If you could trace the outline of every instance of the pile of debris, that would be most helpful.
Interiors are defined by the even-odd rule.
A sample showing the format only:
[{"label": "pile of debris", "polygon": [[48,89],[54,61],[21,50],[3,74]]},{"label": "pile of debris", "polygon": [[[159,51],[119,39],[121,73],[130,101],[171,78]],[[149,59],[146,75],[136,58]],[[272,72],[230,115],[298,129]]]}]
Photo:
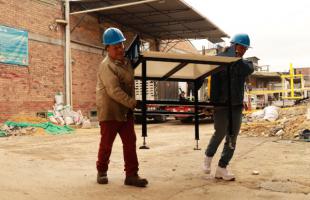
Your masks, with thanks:
[{"label": "pile of debris", "polygon": [[43,129],[41,128],[28,127],[22,128],[24,127],[7,126],[6,124],[1,127],[0,128],[0,137],[15,136],[33,135],[40,135],[45,134]]},{"label": "pile of debris", "polygon": [[[0,127],[0,137],[11,136],[15,136],[34,135],[42,135],[46,134],[44,128],[39,126],[35,127],[31,126],[27,126],[27,124],[40,124],[49,122],[46,119],[38,117],[24,116],[13,116],[6,122]],[[23,126],[19,126],[15,124],[23,124]]]},{"label": "pile of debris", "polygon": [[68,126],[69,125],[75,127],[87,128],[91,128],[91,121],[82,115],[81,111],[76,112],[72,110],[70,106],[64,106],[62,93],[57,93],[55,96],[55,104],[52,110],[47,111],[47,118],[36,117],[26,116],[19,115],[11,118],[2,125],[0,125],[0,137],[13,136],[33,135],[37,135],[52,134],[52,135],[59,134],[66,134],[71,133],[75,130],[73,128]]},{"label": "pile of debris", "polygon": [[273,106],[266,107],[264,110],[258,111],[251,114],[246,115],[243,123],[241,129],[241,134],[245,134],[251,136],[278,137],[282,139],[308,139],[306,130],[310,130],[310,120],[309,115],[307,119],[307,107],[310,108],[306,105],[303,105],[286,108],[280,108]]},{"label": "pile of debris", "polygon": [[73,125],[80,126],[83,128],[90,128],[91,126],[90,120],[83,116],[81,111],[79,109],[77,112],[73,111],[71,107],[68,105],[64,105],[63,96],[64,95],[60,92],[55,95],[55,104],[53,108],[53,110],[49,110],[47,114],[48,116],[48,120],[54,124],[61,125],[61,126],[66,125]]}]

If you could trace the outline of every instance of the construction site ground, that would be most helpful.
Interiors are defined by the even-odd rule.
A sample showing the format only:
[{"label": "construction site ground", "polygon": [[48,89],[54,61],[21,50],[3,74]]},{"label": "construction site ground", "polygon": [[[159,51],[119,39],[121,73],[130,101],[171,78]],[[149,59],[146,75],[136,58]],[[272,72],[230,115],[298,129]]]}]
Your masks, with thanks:
[{"label": "construction site ground", "polygon": [[[96,183],[96,170],[95,165],[99,140],[99,129],[77,129],[74,134],[52,136],[48,135],[22,136],[0,138],[0,200],[33,200],[38,199],[43,200],[48,199],[66,200],[105,199],[144,200],[148,199],[165,200],[211,199],[218,200],[225,199],[236,200],[261,199],[284,200],[303,200],[310,199],[310,143],[287,140],[281,140],[277,137],[252,137],[242,134],[238,139],[238,143],[235,155],[231,163],[231,168],[236,176],[236,182],[226,182],[222,180],[217,180],[210,176],[203,173],[202,166],[205,148],[213,131],[213,124],[204,122],[200,126],[200,136],[199,146],[203,150],[193,150],[195,145],[193,124],[182,124],[174,119],[165,123],[149,124],[147,142],[150,149],[146,150],[138,150],[140,165],[140,175],[149,179],[149,184],[147,188],[140,188],[130,187],[123,184],[124,179],[122,146],[119,136],[115,141],[111,158],[108,185],[100,185]],[[138,147],[142,144],[141,125],[136,125]],[[221,146],[214,160],[212,169],[215,169],[222,147]],[[258,171],[259,175],[252,175],[253,171]]]}]

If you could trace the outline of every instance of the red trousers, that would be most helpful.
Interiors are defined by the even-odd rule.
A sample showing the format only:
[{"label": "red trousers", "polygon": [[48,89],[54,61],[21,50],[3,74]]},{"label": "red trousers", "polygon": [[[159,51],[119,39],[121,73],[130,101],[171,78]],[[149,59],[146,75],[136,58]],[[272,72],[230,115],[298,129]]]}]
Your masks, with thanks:
[{"label": "red trousers", "polygon": [[134,121],[132,117],[126,121],[122,122],[113,120],[114,121],[101,121],[100,124],[101,134],[101,138],[98,155],[98,160],[96,164],[98,172],[106,172],[108,169],[108,164],[109,164],[112,146],[118,132],[120,136],[123,144],[123,152],[125,167],[126,176],[131,176],[137,174],[138,170],[138,165],[139,165],[137,157],[136,148],[136,135],[134,129]]}]

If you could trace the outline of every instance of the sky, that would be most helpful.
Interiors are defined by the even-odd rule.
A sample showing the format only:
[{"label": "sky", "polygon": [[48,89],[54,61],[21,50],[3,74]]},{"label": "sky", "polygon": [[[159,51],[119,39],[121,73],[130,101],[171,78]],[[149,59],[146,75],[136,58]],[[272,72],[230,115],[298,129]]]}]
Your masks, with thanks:
[{"label": "sky", "polygon": [[[252,48],[247,51],[244,57],[255,56],[259,58],[259,65],[270,65],[270,71],[288,71],[291,62],[295,68],[306,67],[310,67],[310,0],[222,0],[183,0],[204,16],[210,20],[228,35],[232,36],[238,33],[246,33],[250,36]],[[193,41],[193,43],[198,49],[202,49],[202,45],[208,46],[205,40]],[[230,39],[225,39],[226,45],[229,45]]]}]

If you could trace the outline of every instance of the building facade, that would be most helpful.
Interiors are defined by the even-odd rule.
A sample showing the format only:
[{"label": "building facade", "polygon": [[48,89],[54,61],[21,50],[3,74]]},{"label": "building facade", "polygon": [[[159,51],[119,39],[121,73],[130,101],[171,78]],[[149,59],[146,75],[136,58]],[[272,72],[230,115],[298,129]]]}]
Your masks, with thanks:
[{"label": "building facade", "polygon": [[[15,115],[29,115],[34,116],[39,112],[45,112],[53,109],[55,94],[61,92],[65,94],[65,29],[63,24],[56,22],[56,19],[64,19],[64,8],[63,1],[59,0],[12,0],[8,1],[0,0],[0,26],[6,28],[11,28],[18,31],[21,30],[28,34],[27,42],[28,48],[27,52],[28,58],[28,65],[9,64],[4,62],[0,62],[0,123]],[[72,76],[72,110],[81,110],[84,115],[88,116],[91,111],[96,110],[95,99],[96,75],[98,66],[104,56],[104,49],[101,39],[103,31],[106,27],[113,26],[118,27],[118,24],[106,23],[101,22],[95,15],[88,14],[83,16],[70,16],[71,36],[71,54]],[[129,44],[136,33],[123,31],[127,39],[125,46]],[[187,52],[193,51],[194,47],[190,45],[180,45]],[[148,40],[150,49],[154,51],[154,44],[155,40]]]}]

